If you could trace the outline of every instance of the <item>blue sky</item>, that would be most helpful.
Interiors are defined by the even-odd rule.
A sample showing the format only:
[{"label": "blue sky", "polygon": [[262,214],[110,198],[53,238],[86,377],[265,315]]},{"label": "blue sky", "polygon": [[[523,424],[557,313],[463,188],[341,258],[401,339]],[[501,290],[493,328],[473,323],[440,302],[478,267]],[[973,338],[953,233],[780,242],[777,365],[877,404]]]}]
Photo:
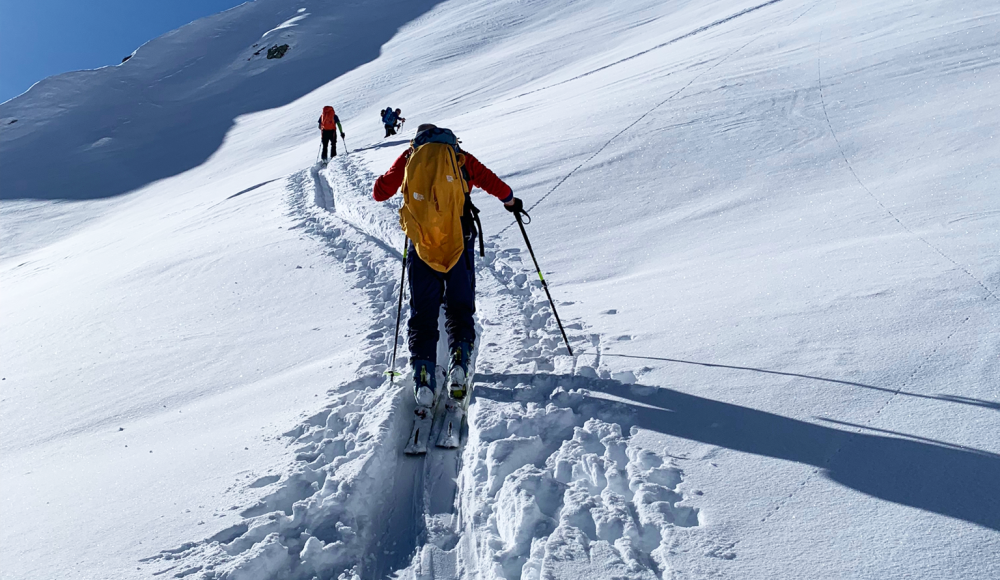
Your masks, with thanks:
[{"label": "blue sky", "polygon": [[32,84],[46,77],[68,71],[95,68],[118,63],[146,41],[197,19],[241,4],[244,0],[0,0],[0,103],[26,91]]}]

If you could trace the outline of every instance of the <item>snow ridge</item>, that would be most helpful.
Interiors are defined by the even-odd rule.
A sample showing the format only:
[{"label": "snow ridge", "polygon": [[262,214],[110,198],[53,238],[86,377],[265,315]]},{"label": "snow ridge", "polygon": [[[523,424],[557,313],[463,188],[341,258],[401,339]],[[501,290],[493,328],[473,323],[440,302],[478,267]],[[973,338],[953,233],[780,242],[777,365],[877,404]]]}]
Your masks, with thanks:
[{"label": "snow ridge", "polygon": [[[589,390],[601,387],[597,381],[584,377],[522,375],[514,376],[493,375],[480,385],[466,457],[472,477],[464,492],[464,501],[478,508],[464,515],[475,542],[470,545],[485,577],[503,578],[580,577],[593,573],[600,577],[659,578],[670,566],[667,549],[675,529],[698,526],[698,509],[686,504],[687,497],[677,489],[683,481],[683,472],[660,454],[634,446],[615,419],[628,423],[624,407],[594,398]],[[425,553],[421,578],[434,578],[434,552]],[[582,385],[568,390],[563,385]]]},{"label": "snow ridge", "polygon": [[199,572],[201,578],[242,579],[279,577],[293,579],[358,577],[371,562],[367,549],[369,541],[381,533],[379,525],[386,507],[377,494],[384,482],[392,480],[398,458],[396,442],[405,438],[405,419],[412,411],[406,387],[384,381],[387,348],[395,321],[395,257],[382,241],[333,212],[332,192],[318,171],[303,170],[289,177],[286,185],[292,214],[300,219],[299,228],[326,244],[330,253],[369,295],[368,307],[375,313],[393,313],[375,316],[366,350],[369,356],[360,366],[356,380],[331,390],[332,403],[286,434],[296,455],[289,471],[279,479],[260,482],[274,490],[255,505],[240,513],[247,520],[204,541],[165,551],[147,560],[171,565],[158,573],[177,570],[176,578]]}]

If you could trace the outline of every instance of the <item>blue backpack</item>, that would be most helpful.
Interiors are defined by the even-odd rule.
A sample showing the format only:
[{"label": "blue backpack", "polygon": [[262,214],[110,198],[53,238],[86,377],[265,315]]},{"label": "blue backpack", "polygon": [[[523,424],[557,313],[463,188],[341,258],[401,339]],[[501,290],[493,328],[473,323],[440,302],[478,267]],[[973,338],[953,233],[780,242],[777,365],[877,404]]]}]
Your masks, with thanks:
[{"label": "blue backpack", "polygon": [[435,127],[421,131],[416,135],[411,144],[414,150],[424,144],[429,143],[441,143],[452,146],[457,154],[461,153],[458,143],[458,139],[451,130],[444,128]]},{"label": "blue backpack", "polygon": [[382,119],[383,124],[388,125],[394,125],[397,119],[397,117],[394,111],[391,107],[387,107],[383,112]]}]

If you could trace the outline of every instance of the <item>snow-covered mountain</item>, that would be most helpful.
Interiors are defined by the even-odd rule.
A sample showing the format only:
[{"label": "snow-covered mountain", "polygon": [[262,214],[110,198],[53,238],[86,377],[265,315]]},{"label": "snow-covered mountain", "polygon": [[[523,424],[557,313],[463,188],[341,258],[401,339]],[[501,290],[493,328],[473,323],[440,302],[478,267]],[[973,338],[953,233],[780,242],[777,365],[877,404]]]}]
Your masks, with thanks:
[{"label": "snow-covered mountain", "polygon": [[[1000,11],[994,2],[731,0],[526,1],[256,0],[152,40],[119,66],[52,77],[0,107],[0,564],[4,578],[444,579],[671,578],[1000,578],[1000,243],[997,78],[1000,51]],[[401,454],[413,407],[410,382],[385,380],[393,342],[402,238],[393,201],[374,203],[371,186],[424,121],[451,127],[465,147],[512,185],[532,213],[529,233],[575,353],[568,356],[518,229],[495,201],[477,192],[487,239],[477,281],[480,337],[475,388],[464,448],[415,458]],[[324,104],[336,106],[351,151],[318,168],[316,120]],[[379,109],[402,107],[404,134],[383,140]],[[265,59],[268,46],[290,45],[282,59]]]}]

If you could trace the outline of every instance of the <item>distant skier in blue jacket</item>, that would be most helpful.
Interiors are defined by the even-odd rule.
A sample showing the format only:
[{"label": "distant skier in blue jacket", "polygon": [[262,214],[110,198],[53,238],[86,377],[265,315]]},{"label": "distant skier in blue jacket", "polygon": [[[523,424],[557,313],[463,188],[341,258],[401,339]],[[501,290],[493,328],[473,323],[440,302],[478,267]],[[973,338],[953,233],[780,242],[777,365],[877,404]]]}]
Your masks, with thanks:
[{"label": "distant skier in blue jacket", "polygon": [[385,139],[386,138],[392,135],[396,135],[397,123],[405,122],[406,119],[401,117],[401,109],[397,108],[394,110],[390,107],[388,107],[382,111],[382,121],[384,124],[386,131]]}]

